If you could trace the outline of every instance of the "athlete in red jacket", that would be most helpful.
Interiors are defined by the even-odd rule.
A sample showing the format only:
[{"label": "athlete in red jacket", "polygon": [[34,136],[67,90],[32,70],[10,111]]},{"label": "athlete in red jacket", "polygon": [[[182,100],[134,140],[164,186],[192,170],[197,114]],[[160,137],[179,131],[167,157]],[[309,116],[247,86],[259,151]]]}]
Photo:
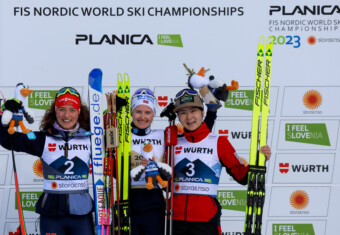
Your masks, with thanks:
[{"label": "athlete in red jacket", "polygon": [[[184,136],[179,138],[175,150],[175,168],[174,185],[173,230],[176,235],[183,234],[187,235],[192,234],[198,235],[203,234],[221,234],[220,222],[221,212],[221,208],[220,204],[216,198],[217,190],[222,167],[225,167],[228,174],[232,176],[234,180],[243,185],[247,184],[248,166],[243,165],[236,153],[235,150],[226,137],[213,134],[203,121],[204,114],[202,101],[196,90],[185,89],[176,94],[176,102],[174,111],[176,112],[180,121],[184,128]],[[260,149],[269,159],[271,155],[270,147],[265,146]]]}]

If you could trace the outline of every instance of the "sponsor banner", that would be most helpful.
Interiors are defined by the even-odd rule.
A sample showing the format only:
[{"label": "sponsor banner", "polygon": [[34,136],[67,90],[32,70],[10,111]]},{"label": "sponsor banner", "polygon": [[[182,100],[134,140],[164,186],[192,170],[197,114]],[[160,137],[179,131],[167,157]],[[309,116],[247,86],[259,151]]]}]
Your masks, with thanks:
[{"label": "sponsor banner", "polygon": [[[82,180],[44,180],[44,190],[62,192],[66,192],[83,190],[87,190],[88,188],[88,180],[86,179]],[[51,179],[53,177],[52,175]]]},{"label": "sponsor banner", "polygon": [[340,87],[327,87],[323,86],[321,87],[285,87],[284,92],[282,111],[282,116],[309,116],[307,117],[326,116],[340,116],[340,110],[335,108],[333,101],[340,100]]},{"label": "sponsor banner", "polygon": [[[42,166],[40,158],[31,155],[23,154],[19,154],[15,154],[16,159],[16,163],[18,180],[20,185],[42,185],[43,183],[43,175]],[[15,185],[14,175],[12,169],[11,185]],[[12,161],[11,164],[12,166]]]},{"label": "sponsor banner", "polygon": [[335,154],[319,153],[300,154],[294,153],[296,154],[277,154],[275,160],[275,164],[273,182],[274,183],[306,184],[307,183],[312,184],[325,183],[329,184],[332,183],[334,165],[335,161]]},{"label": "sponsor banner", "polygon": [[[30,211],[35,212],[35,206],[38,200],[42,193],[43,192],[20,192],[19,195],[21,201],[22,209],[22,210],[26,211]],[[16,196],[15,199],[15,209],[18,210],[18,204]]]},{"label": "sponsor banner", "polygon": [[326,220],[316,220],[300,221],[287,220],[273,221],[269,220],[267,224],[266,234],[279,235],[311,235],[326,234]]},{"label": "sponsor banner", "polygon": [[[252,117],[252,104],[253,96],[254,90],[253,92],[253,87],[243,87],[235,91],[230,91],[228,100],[224,103],[224,105],[222,101],[222,107],[218,111],[218,117],[244,116]],[[188,87],[184,81],[183,86],[175,87],[170,87],[166,86],[162,87],[155,87],[155,95],[157,99],[157,115],[159,116],[160,112],[171,102],[171,99],[174,99],[176,94],[181,90]],[[272,87],[271,90],[270,113],[269,116],[274,116],[276,112],[276,107],[278,92],[278,87]],[[184,73],[183,77],[186,75]]]},{"label": "sponsor banner", "polygon": [[[224,104],[224,108],[221,108],[221,115],[220,114],[220,109],[218,112],[218,116],[226,116],[226,117],[231,116],[252,116],[253,105],[254,91],[254,87],[241,87],[237,90],[233,90],[229,92],[228,100]],[[270,117],[275,116],[279,89],[277,86],[271,86],[270,93],[269,116]],[[255,78],[255,73],[254,76]]]},{"label": "sponsor banner", "polygon": [[[20,194],[22,201],[22,207],[25,219],[35,219],[39,217],[39,214],[35,213],[35,206],[38,199],[42,192],[42,188],[22,188],[21,186],[20,190]],[[7,205],[7,213],[6,218],[9,219],[18,219],[18,213],[16,199],[16,192],[14,188],[10,189],[8,202]]]},{"label": "sponsor banner", "polygon": [[319,187],[315,186],[313,187],[272,187],[270,197],[271,199],[269,205],[269,216],[280,216],[301,217],[328,216],[328,211],[331,187]]},{"label": "sponsor banner", "polygon": [[221,221],[221,225],[222,235],[243,235],[244,225],[244,220],[235,220],[231,221],[231,220],[226,221],[225,219],[224,222],[222,217]]},{"label": "sponsor banner", "polygon": [[[186,80],[183,80],[183,86],[170,86],[172,87],[164,86],[161,87],[157,86],[154,89],[154,93],[156,97],[157,102],[156,109],[156,116],[160,116],[160,115],[163,110],[171,101],[172,99],[174,102],[174,99],[177,93],[181,90],[188,87],[187,86],[185,83],[187,81],[187,77]],[[185,72],[184,70],[183,77],[184,79],[185,77]],[[165,119],[167,119],[166,116]]]},{"label": "sponsor banner", "polygon": [[[20,224],[18,219],[17,223],[15,220],[15,222],[9,221],[4,224],[4,228],[3,233],[5,235],[20,235],[21,233],[19,226]],[[25,218],[25,222],[26,234],[29,235],[40,235],[39,230],[39,229],[40,228],[36,228],[36,221],[34,220],[30,220]],[[38,231],[36,230],[38,229]]]},{"label": "sponsor banner", "polygon": [[310,4],[298,4],[295,2],[288,2],[284,4],[271,4],[269,7],[269,13],[270,19],[268,22],[268,30],[271,32],[286,32],[307,33],[318,34],[335,33],[340,31],[339,23],[340,24],[337,17],[339,13],[339,6],[336,4],[315,4],[308,2]]},{"label": "sponsor banner", "polygon": [[[250,149],[251,131],[251,127],[252,123],[251,120],[225,120],[217,119],[214,126],[213,131],[213,133],[220,135],[224,135],[228,137],[228,139],[235,149],[237,151],[242,150],[242,151],[246,150],[249,151]],[[268,120],[268,138],[267,143],[271,146],[273,134],[274,124],[274,120]]]},{"label": "sponsor banner", "polygon": [[[30,86],[30,84],[26,84],[34,91],[23,101],[23,106],[30,108],[32,112],[33,110],[35,120],[33,124],[31,125],[27,125],[33,130],[39,130],[37,129],[33,129],[32,126],[33,125],[37,123],[36,119],[40,119],[42,118],[44,114],[46,109],[48,109],[55,98],[55,96],[58,90],[63,87],[63,85],[56,87],[58,86],[50,86],[46,87],[38,86]],[[14,98],[15,96],[15,88],[16,84],[12,86],[1,86],[1,90],[4,95],[6,99]],[[72,86],[80,93],[81,97],[83,97],[82,95],[83,91],[83,87],[79,86]],[[40,125],[40,122],[37,124]],[[83,101],[84,103],[84,98]]]},{"label": "sponsor banner", "polygon": [[158,46],[159,45],[169,46],[178,47],[183,47],[182,38],[181,40],[181,35],[177,34],[158,34],[157,39]]},{"label": "sponsor banner", "polygon": [[217,198],[221,205],[222,209],[222,217],[220,218],[233,217],[244,217],[245,215],[245,211],[247,190],[246,186],[240,187],[241,186],[235,187],[227,187],[223,186],[218,188],[217,194]]},{"label": "sponsor banner", "polygon": [[[46,110],[50,107],[51,103],[55,100],[55,96],[57,92],[63,86],[57,87],[48,87],[30,86],[30,87],[33,91],[28,97],[27,101],[28,105],[28,107],[34,111],[35,115],[35,117],[38,117],[42,118]],[[83,92],[84,88],[82,86],[78,86],[68,85],[73,87],[78,91],[81,96],[82,100],[83,103],[84,101]],[[39,129],[35,129],[33,130],[37,130]]]},{"label": "sponsor banner", "polygon": [[9,155],[7,154],[0,154],[1,163],[0,166],[0,185],[4,185],[6,181],[7,169],[9,169],[8,165]]},{"label": "sponsor banner", "polygon": [[[227,173],[225,168],[222,168],[221,173],[219,184],[221,185],[226,184],[239,184]],[[249,163],[249,153],[243,153],[237,152],[237,154],[239,158],[243,163],[243,164],[248,165]],[[268,173],[268,170],[267,171]]]},{"label": "sponsor banner", "polygon": [[279,134],[278,149],[292,149],[290,150],[299,149],[303,150],[330,149],[336,149],[337,141],[338,138],[339,122],[338,120],[288,120],[281,120]]}]

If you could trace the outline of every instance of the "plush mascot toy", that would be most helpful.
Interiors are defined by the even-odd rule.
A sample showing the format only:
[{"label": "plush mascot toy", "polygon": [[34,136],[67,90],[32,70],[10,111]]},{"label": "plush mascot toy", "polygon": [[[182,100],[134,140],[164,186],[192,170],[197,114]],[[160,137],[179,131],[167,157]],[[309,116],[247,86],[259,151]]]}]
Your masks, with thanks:
[{"label": "plush mascot toy", "polygon": [[144,172],[145,172],[145,174],[146,188],[150,190],[154,188],[154,186],[158,184],[163,188],[165,188],[168,184],[168,180],[170,180],[172,171],[171,167],[165,163],[152,161],[153,153],[153,147],[151,143],[146,143],[143,147],[142,153],[143,157],[149,160],[149,162],[147,166],[140,165],[132,170],[131,171],[131,177],[136,181],[138,181],[141,177]]},{"label": "plush mascot toy", "polygon": [[34,92],[28,86],[22,83],[18,83],[16,87],[15,92],[15,98],[6,101],[1,108],[3,112],[2,119],[2,123],[4,127],[9,125],[8,132],[9,134],[13,134],[16,130],[15,127],[19,126],[24,134],[30,133],[28,132],[32,131],[26,128],[23,122],[23,116],[27,120],[29,124],[33,124],[34,120],[32,111],[26,106],[24,101],[27,99],[28,95]]},{"label": "plush mascot toy", "polygon": [[214,78],[214,76],[210,75],[208,79],[205,75],[209,70],[205,70],[203,66],[197,74],[196,74],[193,69],[191,70],[184,64],[183,64],[187,71],[189,72],[188,77],[188,86],[192,89],[198,89],[202,97],[204,102],[212,109],[217,109],[222,106],[219,101],[221,100],[225,102],[228,98],[229,90],[237,90],[239,86],[237,81],[233,80],[231,82],[231,86],[228,86],[223,82]]}]

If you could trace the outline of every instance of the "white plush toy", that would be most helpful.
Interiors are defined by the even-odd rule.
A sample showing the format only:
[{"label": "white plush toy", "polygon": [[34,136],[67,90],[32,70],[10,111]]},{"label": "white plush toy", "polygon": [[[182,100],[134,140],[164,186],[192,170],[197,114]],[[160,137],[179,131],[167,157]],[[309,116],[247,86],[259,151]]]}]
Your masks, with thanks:
[{"label": "white plush toy", "polygon": [[30,124],[34,122],[34,113],[26,106],[25,101],[29,95],[34,91],[29,89],[28,85],[23,83],[19,83],[16,87],[15,92],[15,99],[10,99],[5,102],[3,106],[3,110],[2,121],[3,126],[9,126],[8,130],[9,134],[13,134],[16,130],[15,127],[20,126],[24,134],[25,134],[31,131],[24,126],[23,119],[24,116],[27,121]]},{"label": "white plush toy", "polygon": [[214,76],[209,76],[209,78],[204,75],[210,70],[205,70],[203,66],[197,74],[192,70],[190,70],[184,63],[184,67],[185,67],[189,73],[188,84],[191,89],[198,89],[202,97],[204,102],[208,105],[213,105],[217,107],[217,108],[221,107],[219,100],[226,101],[230,90],[238,90],[238,82],[233,80],[232,79],[231,86],[228,86],[223,82],[214,78]]}]

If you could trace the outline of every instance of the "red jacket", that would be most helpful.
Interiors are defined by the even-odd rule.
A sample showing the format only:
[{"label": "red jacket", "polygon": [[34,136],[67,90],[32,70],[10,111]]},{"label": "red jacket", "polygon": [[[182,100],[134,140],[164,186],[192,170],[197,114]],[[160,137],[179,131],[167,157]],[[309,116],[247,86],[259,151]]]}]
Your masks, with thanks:
[{"label": "red jacket", "polygon": [[[204,195],[187,195],[174,195],[173,210],[173,219],[176,220],[186,221],[207,222],[220,223],[221,207],[217,199],[213,197]],[[221,163],[226,169],[227,173],[232,176],[234,180],[243,185],[247,184],[248,166],[242,165],[236,155],[235,150],[228,140],[226,136],[218,136],[217,149],[219,159]],[[210,131],[204,122],[195,132],[184,132],[184,135],[187,140],[192,143],[198,143],[209,135]]]}]

